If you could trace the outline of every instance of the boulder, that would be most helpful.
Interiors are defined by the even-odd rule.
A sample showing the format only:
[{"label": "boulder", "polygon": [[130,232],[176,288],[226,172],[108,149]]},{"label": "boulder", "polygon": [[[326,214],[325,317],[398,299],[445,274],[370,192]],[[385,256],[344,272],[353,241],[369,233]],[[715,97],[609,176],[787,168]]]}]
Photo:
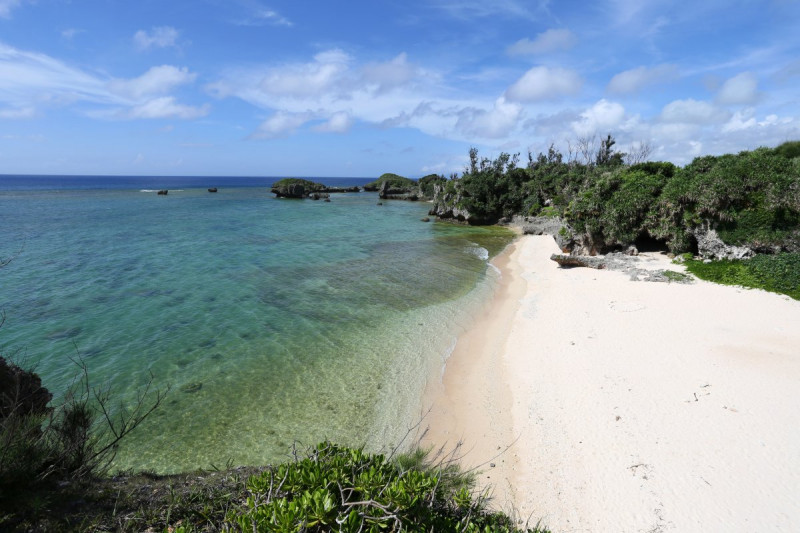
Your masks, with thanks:
[{"label": "boulder", "polygon": [[520,228],[524,234],[541,235],[551,235],[563,252],[571,252],[576,245],[575,232],[566,221],[559,217],[545,217],[541,216],[531,217],[525,217],[515,216],[510,223]]},{"label": "boulder", "polygon": [[168,195],[168,190],[159,190],[157,193],[157,195]]},{"label": "boulder", "polygon": [[725,244],[719,236],[716,230],[710,227],[710,224],[706,223],[705,225],[699,226],[688,231],[693,235],[697,242],[699,255],[708,259],[746,259],[754,256],[755,252],[751,248],[744,246],[734,246]]},{"label": "boulder", "polygon": [[209,193],[217,193],[218,191],[217,187],[212,187],[207,189]]},{"label": "boulder", "polygon": [[607,265],[605,258],[592,256],[583,256],[559,254],[552,254],[550,259],[556,262],[562,267],[570,268],[577,267],[585,267],[597,269],[605,269]]}]

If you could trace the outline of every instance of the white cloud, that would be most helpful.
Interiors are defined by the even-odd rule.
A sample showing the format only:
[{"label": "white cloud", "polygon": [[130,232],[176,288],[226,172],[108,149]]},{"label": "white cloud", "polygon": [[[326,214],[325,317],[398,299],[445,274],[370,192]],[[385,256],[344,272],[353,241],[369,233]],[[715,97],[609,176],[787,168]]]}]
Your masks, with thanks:
[{"label": "white cloud", "polygon": [[364,80],[368,83],[375,84],[379,90],[387,90],[404,85],[415,78],[418,69],[414,65],[408,64],[407,53],[401,53],[390,61],[379,63],[369,63],[363,67],[363,74]]},{"label": "white cloud", "polygon": [[507,53],[511,55],[536,55],[571,49],[577,42],[577,38],[569,29],[550,29],[541,33],[533,40],[526,38],[520,40],[507,48]]},{"label": "white cloud", "polygon": [[258,87],[261,91],[275,95],[297,96],[311,96],[330,91],[340,81],[348,69],[351,58],[345,53],[338,49],[317,54],[311,63],[289,65],[284,67],[271,69],[261,81]]},{"label": "white cloud", "polygon": [[15,8],[21,4],[21,0],[0,0],[0,17],[5,18],[9,18],[10,16],[11,10]]},{"label": "white cloud", "polygon": [[510,100],[525,102],[556,99],[562,96],[570,95],[578,93],[582,87],[583,81],[577,72],[563,68],[557,67],[552,68],[540,66],[529,70],[507,90],[506,95]]},{"label": "white cloud", "polygon": [[742,104],[747,105],[755,103],[758,98],[758,81],[755,75],[749,72],[744,72],[725,81],[717,94],[716,98],[717,102],[727,105],[733,105]]},{"label": "white cloud", "polygon": [[88,101],[96,103],[118,103],[121,99],[109,93],[105,87],[105,81],[44,54],[24,51],[0,43],[0,103],[5,103],[15,108],[38,107],[42,105],[59,105],[81,101]]},{"label": "white cloud", "polygon": [[575,133],[579,135],[590,135],[599,132],[612,132],[623,124],[626,118],[625,109],[621,104],[602,99],[581,113],[579,119],[571,123],[572,128]]},{"label": "white cloud", "polygon": [[184,105],[177,103],[174,97],[168,96],[164,96],[150,100],[138,105],[134,106],[120,115],[121,118],[140,119],[157,119],[166,118],[193,119],[205,116],[209,113],[211,107],[207,104],[197,107]]},{"label": "white cloud", "polygon": [[150,32],[144,30],[140,30],[135,33],[133,38],[135,43],[140,50],[146,50],[155,47],[161,48],[165,47],[176,46],[179,35],[178,30],[170,26],[162,26],[160,27],[153,27]]},{"label": "white cloud", "polygon": [[350,115],[345,112],[336,112],[326,122],[313,128],[314,131],[328,133],[346,133],[352,127],[353,121]]},{"label": "white cloud", "polygon": [[744,130],[756,127],[758,123],[753,115],[754,113],[752,109],[748,109],[743,111],[736,111],[727,123],[722,126],[722,132],[727,133]]},{"label": "white cloud", "polygon": [[139,100],[143,97],[166,94],[179,85],[190,83],[196,79],[197,74],[189,72],[186,67],[180,68],[168,65],[161,65],[150,69],[139,77],[131,79],[115,79],[108,82],[108,88],[112,93],[135,100]]},{"label": "white cloud", "polygon": [[661,65],[650,68],[643,66],[618,73],[611,80],[608,85],[607,90],[612,93],[621,94],[638,92],[645,86],[677,78],[678,74],[678,68],[674,65]]},{"label": "white cloud", "polygon": [[522,112],[522,107],[518,104],[507,101],[503,96],[496,100],[492,109],[488,110],[468,108],[461,111],[460,116],[456,124],[456,128],[468,136],[476,136],[481,138],[496,139],[505,137],[516,127]]},{"label": "white cloud", "polygon": [[31,118],[35,116],[36,112],[35,108],[31,107],[24,107],[20,108],[16,108],[0,109],[0,119],[22,119]]},{"label": "white cloud", "polygon": [[294,133],[299,128],[313,118],[309,113],[291,113],[283,111],[279,111],[266,120],[262,122],[258,128],[250,137],[254,139],[274,139],[284,137]]},{"label": "white cloud", "polygon": [[234,24],[242,26],[263,26],[267,25],[276,26],[283,26],[290,27],[294,25],[291,21],[274,10],[264,6],[258,2],[252,1],[243,6],[248,10],[247,15],[243,18],[233,21]]},{"label": "white cloud", "polygon": [[724,110],[719,108],[708,102],[691,99],[677,100],[666,105],[663,109],[660,117],[662,121],[669,123],[710,124],[724,122],[730,117],[730,113]]}]

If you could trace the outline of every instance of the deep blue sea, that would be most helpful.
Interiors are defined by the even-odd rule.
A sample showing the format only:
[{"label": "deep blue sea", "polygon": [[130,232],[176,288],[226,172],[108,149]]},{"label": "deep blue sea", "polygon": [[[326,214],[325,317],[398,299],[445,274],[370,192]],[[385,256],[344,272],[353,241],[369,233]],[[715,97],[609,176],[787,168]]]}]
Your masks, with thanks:
[{"label": "deep blue sea", "polygon": [[[500,228],[473,228],[423,220],[429,204],[386,200],[381,206],[375,193],[332,194],[331,202],[277,199],[268,191],[273,178],[206,177],[0,176],[0,258],[13,260],[0,270],[0,306],[7,320],[0,330],[0,352],[36,369],[57,398],[65,393],[79,371],[71,359],[83,358],[94,384],[111,388],[115,410],[133,404],[152,373],[156,388],[172,387],[163,405],[123,443],[113,467],[173,472],[227,464],[257,464],[284,459],[291,443],[312,444],[325,438],[376,449],[396,444],[423,413],[422,392],[428,379],[437,379],[457,336],[492,291],[497,275],[487,262],[510,242],[512,234]],[[366,178],[310,178],[331,185],[364,185]],[[169,195],[157,196],[158,189],[169,189]]]}]

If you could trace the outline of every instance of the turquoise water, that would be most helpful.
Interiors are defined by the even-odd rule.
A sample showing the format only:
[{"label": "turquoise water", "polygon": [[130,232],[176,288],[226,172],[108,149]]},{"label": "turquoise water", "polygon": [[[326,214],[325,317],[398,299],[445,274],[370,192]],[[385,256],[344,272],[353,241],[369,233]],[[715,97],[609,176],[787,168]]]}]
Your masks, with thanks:
[{"label": "turquoise water", "polygon": [[436,373],[466,318],[478,309],[497,276],[486,261],[510,242],[511,233],[495,228],[470,228],[423,221],[428,204],[389,201],[378,207],[375,193],[334,195],[331,202],[275,199],[265,187],[222,187],[217,195],[189,187],[161,196],[135,189],[43,190],[0,190],[0,257],[15,257],[0,273],[0,307],[8,317],[0,332],[0,350],[34,364],[49,389],[62,394],[78,372],[69,358],[81,354],[96,385],[109,385],[119,403],[131,404],[152,373],[156,387],[172,386],[163,405],[123,444],[113,467],[171,472],[226,464],[254,464],[283,459],[293,441],[308,445],[324,438],[376,448],[396,443],[420,414],[422,388]]}]

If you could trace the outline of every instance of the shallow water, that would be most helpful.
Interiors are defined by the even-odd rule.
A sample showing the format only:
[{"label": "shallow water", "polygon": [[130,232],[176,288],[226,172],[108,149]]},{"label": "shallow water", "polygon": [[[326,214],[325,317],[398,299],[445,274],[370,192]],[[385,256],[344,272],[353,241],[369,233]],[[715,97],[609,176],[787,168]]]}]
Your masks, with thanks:
[{"label": "shallow water", "polygon": [[66,390],[78,370],[69,358],[81,354],[95,384],[109,386],[120,403],[131,404],[152,373],[156,387],[172,386],[163,406],[125,442],[113,466],[169,472],[226,464],[262,463],[283,458],[292,442],[310,444],[324,438],[376,448],[396,443],[420,414],[421,389],[442,364],[462,324],[490,292],[495,274],[486,263],[510,241],[511,233],[497,228],[471,228],[423,221],[428,204],[390,201],[378,207],[375,193],[333,195],[331,202],[275,199],[265,187],[229,186],[212,195],[193,183],[164,197],[151,192],[159,187],[51,190],[4,187],[0,179],[0,257],[15,257],[0,273],[0,305],[8,318],[0,333],[0,349],[35,364],[46,386],[58,394]]}]

